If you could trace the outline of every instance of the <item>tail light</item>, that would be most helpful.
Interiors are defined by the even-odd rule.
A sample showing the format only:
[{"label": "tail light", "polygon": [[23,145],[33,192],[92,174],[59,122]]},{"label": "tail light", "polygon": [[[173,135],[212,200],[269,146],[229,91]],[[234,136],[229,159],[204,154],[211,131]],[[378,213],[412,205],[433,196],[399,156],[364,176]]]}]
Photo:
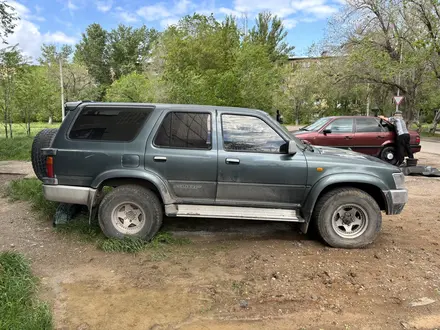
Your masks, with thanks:
[{"label": "tail light", "polygon": [[47,175],[49,178],[53,178],[54,176],[53,162],[53,158],[52,156],[48,156],[46,159],[46,169]]},{"label": "tail light", "polygon": [[420,136],[417,135],[416,138],[416,144],[420,144]]}]

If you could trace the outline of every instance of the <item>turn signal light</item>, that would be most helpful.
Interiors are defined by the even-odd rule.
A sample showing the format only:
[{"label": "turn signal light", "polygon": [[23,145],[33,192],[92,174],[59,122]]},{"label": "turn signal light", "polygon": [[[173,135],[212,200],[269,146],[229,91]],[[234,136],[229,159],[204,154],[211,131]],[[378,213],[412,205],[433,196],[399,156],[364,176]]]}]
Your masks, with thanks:
[{"label": "turn signal light", "polygon": [[416,144],[420,144],[420,136],[416,136]]},{"label": "turn signal light", "polygon": [[53,178],[54,176],[53,162],[53,158],[52,156],[48,156],[46,159],[46,169],[47,175],[49,178]]}]

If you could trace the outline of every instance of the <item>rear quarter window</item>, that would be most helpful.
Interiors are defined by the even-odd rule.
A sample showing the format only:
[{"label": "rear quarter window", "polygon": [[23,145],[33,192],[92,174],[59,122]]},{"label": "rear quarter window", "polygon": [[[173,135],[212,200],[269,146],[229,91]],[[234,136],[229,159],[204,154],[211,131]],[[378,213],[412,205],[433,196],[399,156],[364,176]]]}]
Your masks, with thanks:
[{"label": "rear quarter window", "polygon": [[118,107],[95,107],[87,106],[81,111],[69,133],[69,138],[73,140],[113,141],[124,142],[129,142],[136,138],[141,129],[152,112],[154,108],[140,108]]}]

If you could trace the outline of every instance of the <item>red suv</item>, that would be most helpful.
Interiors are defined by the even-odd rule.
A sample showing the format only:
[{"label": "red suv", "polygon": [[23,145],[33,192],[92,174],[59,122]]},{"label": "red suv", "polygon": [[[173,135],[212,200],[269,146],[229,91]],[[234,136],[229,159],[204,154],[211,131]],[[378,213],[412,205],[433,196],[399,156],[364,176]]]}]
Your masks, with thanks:
[{"label": "red suv", "polygon": [[[296,137],[309,142],[313,145],[324,146],[330,146],[340,148],[349,148],[354,151],[378,157],[392,164],[397,162],[395,155],[395,139],[396,135],[393,125],[387,121],[376,117],[354,116],[340,116],[336,117],[325,117],[318,120],[314,123],[299,130],[293,133]],[[410,142],[413,153],[421,151],[420,140],[420,135],[415,131],[409,131],[410,135]]]}]

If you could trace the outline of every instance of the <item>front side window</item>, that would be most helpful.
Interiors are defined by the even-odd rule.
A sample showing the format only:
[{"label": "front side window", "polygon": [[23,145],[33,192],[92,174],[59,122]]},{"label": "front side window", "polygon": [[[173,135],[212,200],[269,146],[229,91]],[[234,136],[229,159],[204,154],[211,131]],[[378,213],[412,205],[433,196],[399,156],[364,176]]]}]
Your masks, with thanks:
[{"label": "front side window", "polygon": [[335,120],[328,125],[325,129],[327,130],[329,129],[333,133],[352,133],[353,131],[353,120],[349,118],[341,118]]},{"label": "front side window", "polygon": [[269,125],[259,118],[251,116],[239,115],[226,115],[222,115],[222,126],[224,150],[229,151],[272,153],[282,153],[281,147],[286,145],[286,143]]},{"label": "front side window", "polygon": [[108,107],[110,108],[87,106],[82,110],[69,133],[69,138],[75,140],[113,141],[125,142],[133,140],[137,135],[143,126],[145,122],[153,110],[153,108],[136,108]]},{"label": "front side window", "polygon": [[211,114],[206,113],[188,112],[170,112],[165,117],[162,122],[154,141],[154,144],[159,147],[172,148],[201,149],[211,149]]},{"label": "front side window", "polygon": [[362,133],[371,132],[382,132],[382,128],[378,121],[374,118],[357,118],[356,121],[356,132]]}]

